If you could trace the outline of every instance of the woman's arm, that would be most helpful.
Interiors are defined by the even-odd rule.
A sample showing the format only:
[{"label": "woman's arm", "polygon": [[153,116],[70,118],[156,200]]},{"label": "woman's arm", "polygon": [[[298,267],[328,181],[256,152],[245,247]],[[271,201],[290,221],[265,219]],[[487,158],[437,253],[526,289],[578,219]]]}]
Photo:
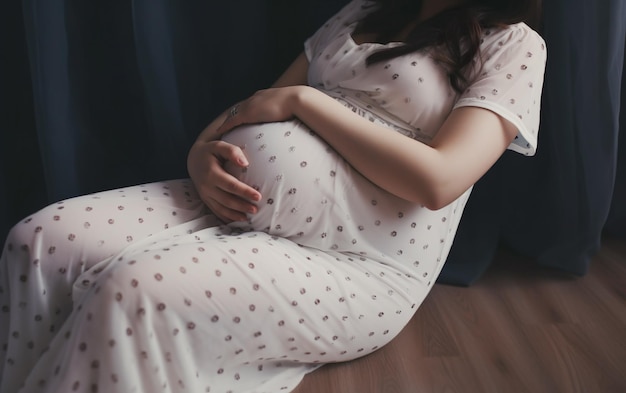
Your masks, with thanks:
[{"label": "woman's arm", "polygon": [[296,86],[279,89],[271,89],[259,92],[241,104],[241,111],[237,116],[227,119],[215,132],[221,134],[243,123],[254,123],[284,120],[293,116],[297,117],[324,139],[357,170],[380,187],[404,199],[423,204],[432,209],[438,209],[450,203],[477,181],[498,159],[516,135],[515,127],[491,111],[473,107],[465,107],[454,110],[445,122],[430,146],[378,125],[354,113],[332,98],[313,88],[302,86]]},{"label": "woman's arm", "polygon": [[[271,87],[276,88],[291,86],[302,85],[307,85],[308,61],[303,51],[291,64],[276,81]],[[217,135],[215,132],[219,126],[223,124],[232,107],[223,112],[204,129],[197,138],[196,143],[201,142],[206,142],[218,139],[220,135]]]},{"label": "woman's arm", "polygon": [[[245,155],[239,147],[218,140],[220,134],[215,131],[227,120],[230,109],[228,109],[211,122],[200,134],[190,149],[187,160],[188,172],[201,198],[213,212],[221,219],[225,221],[243,221],[247,219],[245,213],[256,213],[256,207],[253,202],[260,200],[261,196],[259,192],[225,172],[223,168],[224,162],[229,161],[245,168],[248,164]],[[308,61],[303,52],[278,79],[273,86],[278,87],[306,84],[308,68]]]},{"label": "woman's arm", "polygon": [[333,99],[314,89],[301,90],[293,113],[322,137],[355,168],[377,185],[402,198],[423,204],[432,209],[439,209],[453,201],[483,176],[504,152],[518,132],[513,125],[491,111],[475,107],[465,107],[454,110],[438,132],[430,146],[383,127],[374,124],[339,104]]}]

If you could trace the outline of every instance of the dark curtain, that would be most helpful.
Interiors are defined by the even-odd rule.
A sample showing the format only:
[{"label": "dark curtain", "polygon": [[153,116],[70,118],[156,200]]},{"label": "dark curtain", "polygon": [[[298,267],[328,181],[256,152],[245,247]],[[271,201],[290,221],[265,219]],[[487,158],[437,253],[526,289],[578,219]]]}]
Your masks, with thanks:
[{"label": "dark curtain", "polygon": [[[11,225],[35,210],[61,199],[96,191],[186,175],[186,152],[200,130],[220,111],[259,88],[267,87],[302,49],[302,41],[349,0],[319,0],[311,3],[299,0],[170,1],[162,0],[7,0],[0,7],[0,235],[3,239]],[[576,274],[584,273],[605,229],[619,235],[626,226],[623,200],[625,196],[624,141],[618,146],[620,103],[625,41],[626,9],[622,0],[595,2],[555,0],[545,2],[543,32],[549,52],[539,155],[532,160],[507,153],[476,187],[441,281],[467,285],[480,276],[489,264],[498,245],[504,243],[544,265],[557,267]]]},{"label": "dark curtain", "polygon": [[133,184],[186,176],[186,153],[197,134],[212,118],[229,105],[272,83],[302,49],[302,41],[344,4],[347,0],[326,0],[311,2],[285,0],[185,1],[148,0],[7,0],[0,5],[0,227],[3,240],[9,228],[18,220],[49,203],[81,194]]},{"label": "dark curtain", "polygon": [[[579,0],[544,0],[542,32],[548,46],[548,61],[544,89],[538,154],[530,159],[508,152],[476,186],[463,217],[461,225],[441,281],[467,285],[476,280],[490,264],[498,247],[504,245],[521,254],[529,256],[540,265],[566,271],[576,275],[585,275],[591,258],[600,246],[603,233],[619,236],[626,234],[626,155],[624,151],[625,121],[620,122],[620,111],[623,119],[626,106],[622,100],[626,25],[626,3],[621,0],[609,0],[594,2]],[[618,155],[620,127],[622,138]]]}]

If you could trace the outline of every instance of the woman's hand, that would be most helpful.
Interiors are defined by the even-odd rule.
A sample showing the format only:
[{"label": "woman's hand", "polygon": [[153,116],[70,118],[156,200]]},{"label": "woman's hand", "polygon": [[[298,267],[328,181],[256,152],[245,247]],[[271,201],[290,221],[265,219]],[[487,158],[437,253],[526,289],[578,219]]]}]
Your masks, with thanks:
[{"label": "woman's hand", "polygon": [[259,201],[262,197],[259,192],[232,176],[224,170],[224,162],[229,161],[242,168],[248,166],[247,160],[242,150],[237,146],[221,141],[211,141],[207,142],[197,141],[192,147],[188,156],[188,172],[202,200],[218,218],[226,222],[247,220],[246,213],[256,214],[257,209],[253,202]]},{"label": "woman's hand", "polygon": [[190,150],[187,164],[189,174],[202,200],[218,218],[226,222],[247,220],[246,214],[255,214],[258,208],[253,204],[261,199],[261,195],[258,191],[235,178],[224,170],[224,163],[228,161],[242,168],[247,167],[248,163],[242,150],[237,146],[218,140],[221,136],[240,125],[284,121],[294,117],[294,109],[299,93],[305,90],[307,86],[289,86],[259,91],[247,99],[237,104],[223,114],[205,129],[199,138]]},{"label": "woman's hand", "polygon": [[300,93],[307,89],[311,88],[307,86],[286,86],[288,87],[273,88],[259,91],[247,99],[233,106],[227,113],[226,120],[216,129],[216,134],[220,136],[240,125],[245,124],[253,124],[285,121],[294,117],[294,107],[296,104]]}]

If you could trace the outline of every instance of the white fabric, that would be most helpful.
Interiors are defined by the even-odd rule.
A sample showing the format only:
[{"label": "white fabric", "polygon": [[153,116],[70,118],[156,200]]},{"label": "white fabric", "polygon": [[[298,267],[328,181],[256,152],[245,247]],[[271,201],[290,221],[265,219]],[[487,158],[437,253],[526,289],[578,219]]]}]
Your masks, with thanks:
[{"label": "white fabric", "polygon": [[353,0],[305,42],[305,52],[310,62],[309,84],[322,90],[334,92],[350,99],[359,106],[377,114],[410,131],[406,134],[427,143],[432,139],[452,109],[463,106],[476,106],[491,110],[514,124],[518,130],[518,136],[508,149],[532,156],[536,150],[541,96],[547,52],[543,39],[523,22],[505,28],[485,30],[480,49],[484,67],[466,72],[470,83],[466,91],[459,95],[450,86],[446,73],[429,55],[427,51],[418,52],[366,67],[365,59],[373,52],[400,44],[394,42],[384,45],[376,43],[356,44],[351,35],[359,19],[371,10],[371,2],[366,0]]},{"label": "white fabric", "polygon": [[[450,249],[469,191],[442,210],[432,211],[390,195],[354,171],[335,151],[298,121],[240,127],[224,138],[244,148],[251,166],[243,172],[229,167],[233,174],[262,191],[260,210],[248,223],[223,226],[207,211],[188,180],[154,183],[75,198],[48,207],[19,223],[9,234],[0,262],[0,338],[3,348],[0,357],[0,392],[291,392],[306,373],[325,363],[343,361],[363,356],[385,345],[405,326],[436,280]],[[337,32],[349,31],[337,17],[305,44],[311,60],[311,80],[360,115],[427,142],[457,101],[437,67],[423,55],[413,55],[378,66],[369,74],[362,74],[364,57],[375,45],[355,45],[347,35],[338,38]],[[527,117],[519,122],[520,136],[533,146],[532,125]],[[339,18],[361,4],[356,0],[339,13]],[[495,96],[488,99],[498,111],[504,106]],[[462,102],[473,103],[471,89]],[[539,107],[529,109],[534,117]]]}]

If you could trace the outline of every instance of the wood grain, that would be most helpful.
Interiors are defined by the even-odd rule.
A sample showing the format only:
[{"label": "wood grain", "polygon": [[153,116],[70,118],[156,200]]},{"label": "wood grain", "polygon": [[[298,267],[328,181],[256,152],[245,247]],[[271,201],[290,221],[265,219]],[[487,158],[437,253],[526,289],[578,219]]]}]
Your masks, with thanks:
[{"label": "wood grain", "polygon": [[436,285],[415,316],[398,337],[387,346],[367,357],[346,363],[327,365],[306,377],[294,393],[532,393],[626,393],[626,239],[604,239],[602,247],[584,277],[573,277],[551,270],[535,267],[529,259],[501,250],[494,265],[483,278],[469,288]]}]

